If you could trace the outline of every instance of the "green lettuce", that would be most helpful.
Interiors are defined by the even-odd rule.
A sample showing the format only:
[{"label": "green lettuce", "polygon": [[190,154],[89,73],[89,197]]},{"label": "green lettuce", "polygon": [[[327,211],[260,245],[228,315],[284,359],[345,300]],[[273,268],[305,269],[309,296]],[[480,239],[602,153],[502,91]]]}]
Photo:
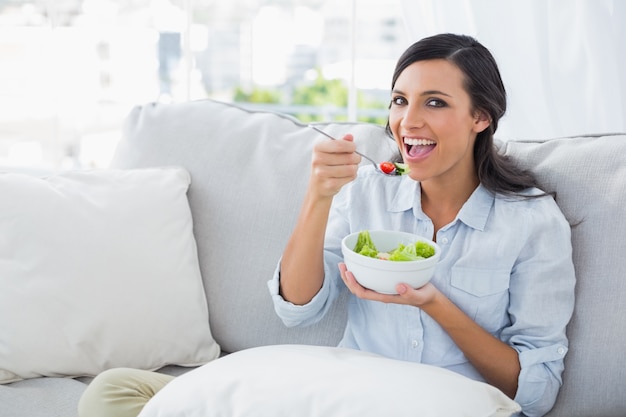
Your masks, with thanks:
[{"label": "green lettuce", "polygon": [[395,249],[390,253],[389,260],[394,261],[411,261],[423,259],[428,258],[434,255],[435,251],[433,247],[425,242],[419,241],[414,244],[406,245],[401,244]]},{"label": "green lettuce", "polygon": [[[387,255],[383,258],[393,261],[413,261],[428,258],[434,255],[435,251],[434,247],[427,243],[422,241],[417,241],[416,243],[407,245],[401,244]],[[374,258],[379,258],[380,253],[377,249],[372,240],[369,231],[365,230],[360,232],[358,236],[354,251],[362,255]]]},{"label": "green lettuce", "polygon": [[365,230],[360,232],[358,236],[356,245],[354,251],[362,255],[370,257],[376,258],[378,254],[378,251],[371,238],[369,231]]}]

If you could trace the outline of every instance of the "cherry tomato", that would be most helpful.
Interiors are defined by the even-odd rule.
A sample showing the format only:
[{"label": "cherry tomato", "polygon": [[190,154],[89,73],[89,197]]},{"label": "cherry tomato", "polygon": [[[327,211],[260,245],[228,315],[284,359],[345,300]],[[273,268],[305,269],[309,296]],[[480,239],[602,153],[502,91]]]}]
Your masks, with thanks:
[{"label": "cherry tomato", "polygon": [[384,162],[380,163],[380,168],[384,173],[388,174],[392,174],[394,173],[396,169],[395,165],[391,162]]}]

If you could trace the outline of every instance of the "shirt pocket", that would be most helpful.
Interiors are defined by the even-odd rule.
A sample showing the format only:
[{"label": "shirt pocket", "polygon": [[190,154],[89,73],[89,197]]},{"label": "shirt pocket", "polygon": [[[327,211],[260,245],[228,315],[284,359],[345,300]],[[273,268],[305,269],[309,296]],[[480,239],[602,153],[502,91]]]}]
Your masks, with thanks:
[{"label": "shirt pocket", "polygon": [[510,323],[508,313],[510,273],[510,269],[483,269],[468,267],[456,266],[451,269],[451,300],[471,318],[486,330],[495,335],[506,325]]}]

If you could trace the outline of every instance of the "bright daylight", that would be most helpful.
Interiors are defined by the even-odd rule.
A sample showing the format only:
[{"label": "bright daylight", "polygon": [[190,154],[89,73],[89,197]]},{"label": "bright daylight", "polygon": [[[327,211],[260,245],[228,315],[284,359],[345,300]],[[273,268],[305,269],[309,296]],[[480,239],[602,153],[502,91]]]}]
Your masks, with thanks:
[{"label": "bright daylight", "polygon": [[120,122],[133,106],[149,102],[177,102],[206,98],[257,105],[283,110],[309,120],[344,120],[357,118],[378,122],[385,121],[389,81],[395,60],[409,40],[399,1],[342,1],[148,0],[127,1],[105,0],[23,1],[2,0],[0,4],[0,120],[0,165],[54,168],[106,167],[120,134]]},{"label": "bright daylight", "polygon": [[0,417],[626,417],[626,344],[626,0],[0,0]]}]

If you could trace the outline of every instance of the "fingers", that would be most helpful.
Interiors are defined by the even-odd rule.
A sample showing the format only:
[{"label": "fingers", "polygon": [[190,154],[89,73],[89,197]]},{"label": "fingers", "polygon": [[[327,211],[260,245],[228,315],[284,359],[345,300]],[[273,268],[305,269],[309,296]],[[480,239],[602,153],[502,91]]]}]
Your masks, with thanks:
[{"label": "fingers", "polygon": [[437,288],[432,283],[428,283],[421,287],[415,290],[406,284],[399,284],[396,286],[396,290],[403,301],[401,303],[412,305],[417,307],[421,307],[433,301],[438,292]]},{"label": "fingers", "polygon": [[389,303],[409,305],[420,307],[433,301],[436,295],[439,293],[435,286],[429,283],[418,289],[414,289],[406,284],[398,284],[396,287],[397,295],[382,294],[363,287],[357,282],[353,274],[349,271],[344,263],[340,263],[339,266],[341,277],[345,284],[352,293],[359,298]]},{"label": "fingers", "polygon": [[364,287],[357,282],[353,274],[349,271],[344,263],[339,263],[339,268],[342,279],[350,291],[356,296],[360,298],[388,303],[395,302],[394,299],[399,297],[395,295],[382,294]]},{"label": "fingers", "polygon": [[350,291],[356,295],[364,293],[366,289],[359,284],[356,280],[351,272],[347,270],[345,263],[339,263],[339,268],[342,279]]},{"label": "fingers", "polygon": [[313,163],[319,165],[337,166],[346,165],[359,165],[361,157],[355,153],[356,149],[356,144],[352,141],[354,140],[352,135],[349,134],[344,136],[342,140],[337,140],[325,139],[316,143],[313,148]]},{"label": "fingers", "polygon": [[313,148],[312,161],[312,180],[315,184],[315,188],[323,195],[334,195],[340,190],[342,186],[355,179],[361,159],[359,155],[355,153],[356,145],[354,144],[352,135],[347,135],[341,140],[336,140],[326,139],[316,143]]}]

